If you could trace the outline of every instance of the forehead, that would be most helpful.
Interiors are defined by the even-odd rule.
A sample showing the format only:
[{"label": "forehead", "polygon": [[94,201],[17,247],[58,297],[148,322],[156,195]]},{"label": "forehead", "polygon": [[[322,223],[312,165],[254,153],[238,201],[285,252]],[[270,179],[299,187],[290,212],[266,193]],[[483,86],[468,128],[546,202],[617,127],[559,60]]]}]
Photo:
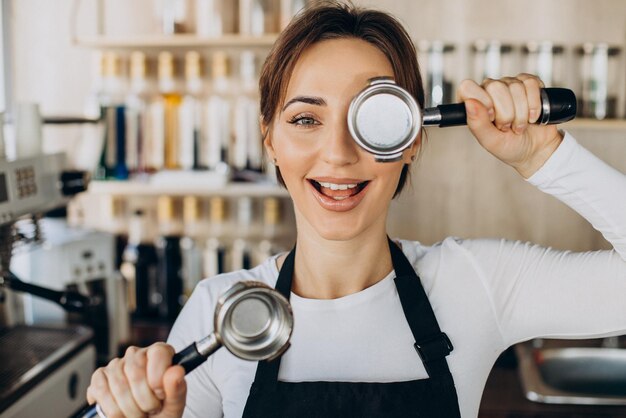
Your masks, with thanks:
[{"label": "forehead", "polygon": [[341,94],[346,93],[355,94],[363,88],[369,78],[380,76],[394,76],[392,65],[382,51],[373,45],[361,39],[353,38],[344,38],[319,41],[306,49],[295,64],[286,93],[286,99],[299,94]]}]

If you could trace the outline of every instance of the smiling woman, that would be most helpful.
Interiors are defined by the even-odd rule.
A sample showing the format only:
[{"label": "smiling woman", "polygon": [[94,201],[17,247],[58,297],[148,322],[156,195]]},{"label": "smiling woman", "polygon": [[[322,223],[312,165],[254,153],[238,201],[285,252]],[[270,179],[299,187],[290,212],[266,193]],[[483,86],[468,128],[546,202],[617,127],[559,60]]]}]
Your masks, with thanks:
[{"label": "smiling woman", "polygon": [[[380,162],[351,137],[347,119],[350,102],[374,77],[391,77],[423,107],[423,93],[414,48],[404,28],[389,14],[328,1],[302,12],[279,37],[264,66],[260,83],[263,142],[292,198],[296,216],[297,242],[291,253],[276,255],[254,269],[237,271],[205,280],[198,285],[173,327],[168,343],[130,349],[124,357],[95,372],[88,394],[90,402],[99,402],[107,416],[143,416],[148,410],[160,417],[204,417],[476,417],[484,384],[496,357],[515,342],[542,336],[584,338],[626,333],[626,306],[621,299],[626,290],[626,192],[626,177],[607,166],[579,145],[573,137],[552,126],[535,126],[541,106],[539,79],[527,74],[486,81],[481,85],[466,80],[458,88],[466,109],[468,126],[480,145],[538,188],[557,197],[592,223],[614,245],[614,250],[580,254],[502,240],[465,240],[450,238],[430,247],[414,241],[389,239],[385,230],[390,202],[404,184],[406,173],[421,144],[419,132],[411,146],[403,150],[399,160]],[[291,303],[295,320],[290,349],[272,363],[242,361],[226,351],[218,351],[184,380],[181,366],[171,366],[172,353],[212,332],[211,318],[220,294],[236,281],[256,280],[277,288]]]}]

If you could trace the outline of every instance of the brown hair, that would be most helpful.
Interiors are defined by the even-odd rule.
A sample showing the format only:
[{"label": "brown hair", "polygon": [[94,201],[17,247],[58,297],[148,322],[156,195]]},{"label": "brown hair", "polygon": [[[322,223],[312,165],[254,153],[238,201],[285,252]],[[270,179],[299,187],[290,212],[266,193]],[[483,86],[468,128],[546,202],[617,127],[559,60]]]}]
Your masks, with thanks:
[{"label": "brown hair", "polygon": [[[266,59],[260,74],[260,110],[263,123],[270,126],[279,108],[283,104],[290,76],[297,61],[305,49],[315,43],[323,40],[343,38],[354,38],[361,39],[375,46],[385,54],[392,66],[396,83],[412,94],[422,109],[424,105],[424,93],[414,45],[405,29],[394,17],[384,12],[359,8],[351,4],[345,4],[335,1],[324,1],[304,10],[292,20],[279,36]],[[408,177],[409,165],[405,163],[394,196],[400,193]],[[276,166],[276,172],[279,182],[285,186],[280,171]]]}]

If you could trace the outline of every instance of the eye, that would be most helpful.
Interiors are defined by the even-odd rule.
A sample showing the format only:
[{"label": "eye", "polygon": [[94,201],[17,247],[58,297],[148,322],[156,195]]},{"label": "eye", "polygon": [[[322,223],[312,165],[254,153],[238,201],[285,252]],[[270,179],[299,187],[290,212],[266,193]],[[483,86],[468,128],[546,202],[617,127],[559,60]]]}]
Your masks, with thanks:
[{"label": "eye", "polygon": [[306,115],[300,114],[295,116],[294,116],[287,121],[287,123],[289,123],[293,125],[307,127],[311,127],[316,125],[320,125],[320,122],[316,120],[313,116],[309,115]]}]

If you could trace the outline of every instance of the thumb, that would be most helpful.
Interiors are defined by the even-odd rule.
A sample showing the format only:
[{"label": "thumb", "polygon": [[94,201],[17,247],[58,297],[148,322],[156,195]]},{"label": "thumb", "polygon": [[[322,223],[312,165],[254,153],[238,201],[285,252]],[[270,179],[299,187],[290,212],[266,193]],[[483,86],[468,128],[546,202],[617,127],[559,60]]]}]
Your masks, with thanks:
[{"label": "thumb", "polygon": [[185,380],[185,372],[182,366],[173,366],[167,369],[163,377],[163,385],[165,393],[165,398],[162,409],[158,416],[161,418],[181,418],[185,405],[187,388]]},{"label": "thumb", "polygon": [[467,118],[467,123],[468,127],[472,133],[480,143],[488,148],[493,142],[498,140],[503,134],[492,122],[487,108],[479,101],[474,99],[467,99],[465,103]]}]

